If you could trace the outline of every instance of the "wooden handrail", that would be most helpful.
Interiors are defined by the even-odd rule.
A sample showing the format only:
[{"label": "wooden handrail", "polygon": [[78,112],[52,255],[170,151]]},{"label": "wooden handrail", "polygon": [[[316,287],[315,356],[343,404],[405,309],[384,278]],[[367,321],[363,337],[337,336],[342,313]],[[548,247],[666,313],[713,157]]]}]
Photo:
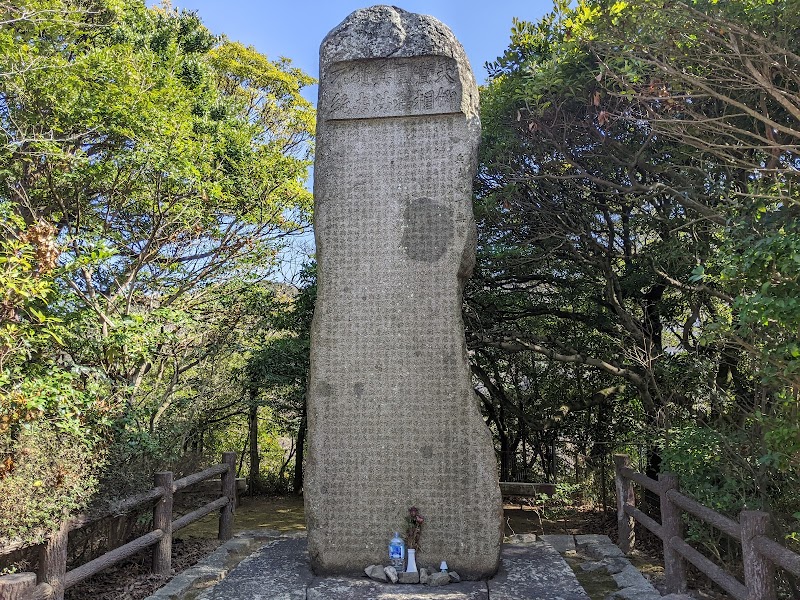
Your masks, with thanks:
[{"label": "wooden handrail", "polygon": [[101,513],[95,514],[81,514],[74,517],[69,520],[69,530],[73,531],[112,516],[120,516],[142,505],[153,502],[163,497],[165,490],[161,487],[155,487],[155,488],[127,498],[118,502],[111,507]]},{"label": "wooden handrail", "polygon": [[627,504],[624,508],[626,514],[634,518],[638,522],[643,525],[656,536],[663,540],[664,536],[662,525],[638,509]]},{"label": "wooden handrail", "polygon": [[226,497],[222,497],[200,508],[177,519],[172,522],[172,531],[174,532],[179,530],[217,510],[223,508],[229,503],[229,499]]},{"label": "wooden handrail", "polygon": [[173,493],[180,490],[223,473],[227,470],[227,464],[217,464],[202,471],[182,478],[173,482]]},{"label": "wooden handrail", "polygon": [[796,576],[800,578],[800,555],[790,550],[773,540],[764,536],[756,536],[753,541],[759,552],[768,558],[775,564]]},{"label": "wooden handrail", "polygon": [[[164,495],[165,489],[158,487],[152,489],[127,498],[116,503],[109,508],[100,513],[84,513],[76,515],[68,520],[68,525],[69,531],[74,531],[109,517],[122,515],[137,507],[154,501],[160,498]],[[31,546],[31,544],[24,542],[14,542],[0,548],[0,556],[2,556]]]},{"label": "wooden handrail", "polygon": [[[236,498],[236,452],[224,452],[222,463],[174,481],[171,472],[156,473],[153,489],[122,500],[100,515],[79,515],[62,523],[58,531],[51,534],[41,550],[38,575],[31,573],[0,576],[0,598],[17,597],[33,600],[63,600],[65,590],[109,567],[149,547],[153,547],[153,573],[169,574],[171,570],[171,540],[175,531],[219,509],[219,538],[225,540],[232,536],[233,520]],[[68,533],[107,517],[123,514],[146,503],[158,501],[154,508],[153,530],[70,571],[66,571]],[[174,492],[211,478],[221,475],[219,497],[200,508],[173,521],[172,516],[172,500]],[[0,548],[0,555],[29,546],[19,543]]]},{"label": "wooden handrail", "polygon": [[80,566],[67,572],[65,579],[65,589],[73,586],[105,569],[155,544],[164,537],[164,532],[159,529],[146,534],[131,541]]},{"label": "wooden handrail", "polygon": [[666,493],[668,499],[679,507],[693,515],[699,519],[708,523],[732,537],[741,541],[741,527],[737,522],[725,516],[674,490],[671,490]]},{"label": "wooden handrail", "polygon": [[[737,600],[776,600],[774,573],[777,566],[800,578],[800,556],[768,537],[770,519],[766,512],[742,510],[738,522],[721,514],[678,491],[677,476],[662,473],[658,482],[632,470],[628,455],[615,455],[619,537],[621,549],[626,552],[632,551],[635,539],[631,523],[639,523],[660,537],[664,544],[665,578],[668,593],[679,592],[686,589],[686,577],[683,559],[687,560]],[[744,567],[744,584],[740,581],[683,540],[681,509],[741,542]],[[660,524],[635,507],[635,496],[630,482],[635,482],[660,496],[662,520]]]},{"label": "wooden handrail", "polygon": [[622,476],[637,483],[643,487],[655,493],[660,495],[661,491],[661,487],[658,481],[650,478],[643,474],[635,472],[630,468],[624,468],[620,470]]},{"label": "wooden handrail", "polygon": [[748,600],[748,594],[746,586],[742,584],[734,577],[688,544],[680,538],[675,537],[668,541],[670,546],[721,587],[733,596],[738,600]]}]

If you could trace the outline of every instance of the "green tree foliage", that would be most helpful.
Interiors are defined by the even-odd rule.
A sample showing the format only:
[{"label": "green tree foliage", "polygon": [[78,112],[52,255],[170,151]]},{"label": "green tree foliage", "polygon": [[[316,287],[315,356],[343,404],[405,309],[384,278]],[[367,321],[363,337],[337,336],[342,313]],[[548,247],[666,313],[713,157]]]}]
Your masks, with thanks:
[{"label": "green tree foliage", "polygon": [[[304,451],[307,427],[306,396],[310,355],[310,333],[317,288],[316,279],[316,264],[312,263],[304,266],[299,275],[299,286],[289,303],[289,308],[276,312],[271,325],[275,332],[253,351],[244,366],[245,386],[251,398],[252,410],[251,428],[258,415],[258,406],[265,406],[269,408],[280,430],[289,434],[294,448],[287,459],[294,459],[294,473],[290,485],[283,479],[288,460],[281,467],[275,478],[273,487],[282,490],[290,489],[299,495],[303,486]],[[251,453],[258,450],[251,440]],[[251,470],[255,460],[251,459]]]},{"label": "green tree foliage", "polygon": [[[150,9],[138,0],[5,0],[0,3],[0,196],[4,222],[0,236],[4,290],[0,384],[4,489],[18,484],[9,475],[23,470],[31,430],[41,426],[86,453],[71,468],[91,475],[109,447],[142,460],[178,446],[169,421],[184,419],[199,389],[183,386],[235,342],[237,327],[248,324],[248,290],[270,275],[282,246],[308,225],[311,197],[305,186],[314,120],[313,109],[299,91],[313,80],[283,59],[273,62],[249,47],[210,34],[196,14],[165,7]],[[92,486],[70,486],[62,476],[41,492],[69,507],[85,504]],[[47,517],[57,518],[58,507],[52,503]]]},{"label": "green tree foliage", "polygon": [[682,467],[690,488],[717,485],[698,476],[670,450],[704,428],[737,443],[718,446],[731,466],[726,472],[739,479],[727,508],[733,513],[746,503],[770,508],[792,527],[791,490],[798,486],[800,431],[797,427],[798,305],[798,149],[800,138],[797,29],[797,2],[621,2],[590,0],[571,8],[567,2],[557,2],[555,11],[537,23],[516,21],[507,53],[489,66],[491,79],[482,96],[483,147],[476,205],[483,266],[468,298],[472,346],[531,352],[602,373],[598,389],[625,383],[627,396],[610,417],[618,422],[626,411],[644,415],[643,426],[656,427],[663,437],[670,468]]}]

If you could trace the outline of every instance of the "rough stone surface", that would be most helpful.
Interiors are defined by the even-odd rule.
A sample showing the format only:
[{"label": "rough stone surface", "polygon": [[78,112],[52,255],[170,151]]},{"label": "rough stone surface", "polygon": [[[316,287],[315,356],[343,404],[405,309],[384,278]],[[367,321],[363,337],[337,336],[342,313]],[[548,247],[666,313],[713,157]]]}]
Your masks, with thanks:
[{"label": "rough stone surface", "polygon": [[593,572],[602,569],[607,568],[606,562],[602,561],[589,561],[580,563],[580,569],[585,572]]},{"label": "rough stone surface", "polygon": [[496,576],[488,581],[489,592],[491,600],[522,600],[526,599],[569,600],[590,600],[588,596],[579,583],[574,573],[566,562],[553,547],[543,541],[530,544],[519,544],[504,546],[500,570]]},{"label": "rough stone surface", "polygon": [[449,571],[448,576],[449,574],[450,581],[454,583],[458,583],[462,580],[461,579],[460,575],[455,571]]},{"label": "rough stone surface", "polygon": [[398,583],[398,574],[395,568],[391,566],[384,567],[384,572],[389,581],[393,583]]},{"label": "rough stone surface", "polygon": [[145,600],[175,600],[181,598],[193,586],[194,580],[180,573],[174,577],[166,584],[157,590]]},{"label": "rough stone surface", "polygon": [[419,572],[401,572],[397,574],[398,576],[398,582],[401,584],[418,584],[420,581],[420,576]]},{"label": "rough stone surface", "polygon": [[313,578],[305,549],[305,540],[301,538],[288,538],[270,541],[261,549],[239,563],[228,576],[212,588],[198,596],[198,600],[239,600],[244,597],[256,600],[306,600],[306,588]]},{"label": "rough stone surface", "polygon": [[427,583],[430,587],[437,587],[447,585],[451,582],[449,574],[441,572],[436,572],[431,575]]},{"label": "rough stone surface", "polygon": [[613,574],[618,573],[625,569],[630,563],[627,558],[621,557],[610,557],[612,558],[607,558],[602,561],[605,565],[608,573]]},{"label": "rough stone surface", "polygon": [[624,558],[625,556],[621,549],[615,545],[613,543],[608,536],[596,534],[588,534],[584,535],[575,535],[576,547],[591,557],[598,559],[615,558]]},{"label": "rough stone surface", "polygon": [[560,553],[564,554],[564,553],[576,550],[575,539],[573,535],[562,535],[546,534],[538,536],[539,539],[548,543]]},{"label": "rough stone surface", "polygon": [[201,562],[177,575],[145,600],[175,600],[184,598],[190,591],[206,588],[223,579],[227,574],[231,566],[236,563],[243,554],[256,549],[262,545],[269,539],[279,536],[279,532],[270,532],[266,535],[254,535],[254,532],[245,532],[228,541],[204,558]]},{"label": "rough stone surface", "polygon": [[448,28],[435,19],[384,5],[356,11],[327,36],[320,48],[320,76],[314,190],[319,289],[313,325],[308,399],[309,451],[304,492],[310,557],[318,574],[358,574],[365,564],[382,562],[391,532],[402,526],[408,507],[415,505],[426,518],[420,559],[437,564],[444,559],[468,581],[489,576],[497,570],[503,528],[502,506],[492,442],[471,386],[461,314],[461,292],[474,263],[475,226],[471,208],[471,185],[476,166],[480,130],[477,87],[463,49]]},{"label": "rough stone surface", "polygon": [[526,544],[531,543],[537,541],[537,536],[534,534],[515,534],[511,536],[506,537],[504,541],[505,544],[519,544],[517,543]]},{"label": "rough stone surface", "polygon": [[654,589],[652,585],[647,581],[636,567],[632,565],[628,565],[618,573],[611,575],[620,588],[631,587],[647,587]]},{"label": "rough stone surface", "polygon": [[190,568],[184,571],[183,575],[193,580],[193,584],[208,584],[206,583],[221,581],[227,575],[227,569],[206,565],[198,565]]},{"label": "rough stone surface", "polygon": [[624,588],[607,596],[605,600],[663,600],[662,596],[656,591],[652,591],[645,588],[638,588],[631,587],[627,588]]},{"label": "rough stone surface", "polygon": [[[629,563],[618,572],[611,575],[620,589],[616,592],[609,595],[609,600],[661,600],[661,595],[641,573],[636,567]],[[621,559],[606,559],[602,562],[617,561]]]},{"label": "rough stone surface", "polygon": [[430,576],[430,574],[428,570],[422,567],[419,571],[419,580],[421,584],[427,584],[429,580]]},{"label": "rough stone surface", "polygon": [[[433,587],[422,585],[398,585],[370,580],[364,577],[324,576],[313,577],[310,573],[304,538],[283,536],[278,540],[271,539],[252,540],[268,544],[229,571],[225,579],[212,589],[201,592],[195,587],[184,594],[156,595],[151,600],[163,600],[168,597],[177,600],[287,600],[306,598],[313,600],[412,600],[417,599],[468,600],[588,600],[581,590],[573,573],[555,550],[545,543],[505,545],[502,553],[503,567],[495,578],[481,582],[453,582],[444,587]],[[623,589],[608,596],[608,600],[660,600],[654,589],[636,584]],[[420,574],[398,573],[398,582],[402,583],[406,577]],[[691,600],[687,597],[676,595],[668,600]],[[446,574],[452,579],[456,574],[453,570]],[[382,571],[384,565],[372,565]],[[424,569],[430,574],[430,564]]]},{"label": "rough stone surface", "polygon": [[384,582],[388,581],[388,577],[382,565],[370,565],[364,569],[366,575],[371,579]]},{"label": "rough stone surface", "polygon": [[[425,600],[429,599],[446,600],[489,600],[486,582],[463,582],[459,584],[442,587],[432,587],[419,585],[411,586],[403,586],[380,583],[363,578],[359,579],[329,576],[317,578],[307,589],[307,600]],[[273,596],[262,596],[264,600]],[[248,595],[241,598],[250,598]]]}]

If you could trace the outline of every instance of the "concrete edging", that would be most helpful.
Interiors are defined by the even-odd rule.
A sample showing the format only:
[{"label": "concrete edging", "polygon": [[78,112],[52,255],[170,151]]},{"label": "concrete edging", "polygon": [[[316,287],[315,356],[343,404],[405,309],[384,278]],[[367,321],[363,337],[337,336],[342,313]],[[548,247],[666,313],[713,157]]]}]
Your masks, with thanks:
[{"label": "concrete edging", "polygon": [[227,541],[197,563],[175,575],[163,586],[144,600],[181,600],[190,592],[195,591],[199,593],[224,579],[228,572],[242,560],[263,546],[270,540],[287,536],[277,531],[271,530],[251,530],[237,533],[231,540]]},{"label": "concrete edging", "polygon": [[[582,563],[581,568],[585,571],[604,569],[611,575],[619,589],[607,596],[605,600],[691,600],[691,596],[679,594],[662,595],[650,582],[628,559],[619,547],[614,544],[608,536],[595,534],[574,535],[575,547],[573,548],[596,560]],[[573,537],[571,536],[553,536],[557,537]]]}]

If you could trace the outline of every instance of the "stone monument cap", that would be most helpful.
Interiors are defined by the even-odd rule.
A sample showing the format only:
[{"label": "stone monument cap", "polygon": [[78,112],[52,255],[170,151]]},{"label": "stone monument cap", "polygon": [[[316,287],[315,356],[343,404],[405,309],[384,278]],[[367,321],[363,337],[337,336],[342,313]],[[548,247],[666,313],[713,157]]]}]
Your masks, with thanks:
[{"label": "stone monument cap", "polygon": [[[447,65],[433,64],[434,74],[441,74],[444,69],[445,76],[457,79],[459,104],[457,111],[477,120],[479,110],[477,85],[465,51],[449,28],[433,16],[411,13],[395,6],[376,5],[371,7],[356,10],[326,36],[320,47],[320,81],[332,82],[331,68],[342,69],[337,63],[347,63],[371,59],[390,59],[406,58],[417,61],[422,57],[444,57],[454,60]],[[320,118],[333,118],[329,113],[332,97],[320,94],[318,110]],[[364,80],[357,80],[354,84],[363,86]],[[354,118],[353,113],[341,118]],[[457,112],[455,110],[434,112]],[[423,114],[432,114],[429,109]]]}]

